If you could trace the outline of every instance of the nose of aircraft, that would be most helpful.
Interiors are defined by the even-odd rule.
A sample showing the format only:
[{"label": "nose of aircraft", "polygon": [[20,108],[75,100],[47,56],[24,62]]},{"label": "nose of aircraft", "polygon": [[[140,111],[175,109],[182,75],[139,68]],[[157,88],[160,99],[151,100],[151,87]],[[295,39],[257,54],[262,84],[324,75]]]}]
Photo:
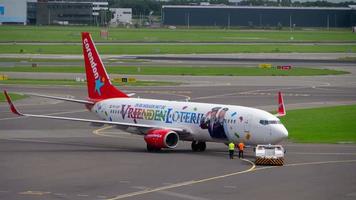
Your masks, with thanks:
[{"label": "nose of aircraft", "polygon": [[283,124],[282,126],[281,124],[280,130],[280,134],[283,139],[287,139],[288,137],[288,131]]},{"label": "nose of aircraft", "polygon": [[284,125],[281,124],[277,124],[279,125],[275,126],[274,130],[275,136],[274,135],[275,143],[278,143],[288,138],[288,132]]}]

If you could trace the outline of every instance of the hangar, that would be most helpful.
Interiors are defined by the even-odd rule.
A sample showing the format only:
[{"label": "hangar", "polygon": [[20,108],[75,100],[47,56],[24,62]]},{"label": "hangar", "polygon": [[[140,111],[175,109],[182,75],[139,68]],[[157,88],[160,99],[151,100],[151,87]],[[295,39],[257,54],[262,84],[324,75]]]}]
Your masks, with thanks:
[{"label": "hangar", "polygon": [[211,26],[226,27],[228,28],[233,26],[272,27],[280,26],[287,27],[325,27],[330,28],[351,27],[356,25],[356,9],[352,7],[270,7],[248,6],[227,6],[223,5],[201,6],[166,5],[162,7],[162,22],[164,25],[187,26]]},{"label": "hangar", "polygon": [[54,24],[65,25],[69,24],[73,25],[96,24],[105,24],[104,16],[101,16],[101,13],[105,15],[108,10],[108,0],[60,0],[62,1],[54,0],[39,0],[37,1],[32,1],[27,3],[27,20],[29,24],[44,25],[50,25]]}]

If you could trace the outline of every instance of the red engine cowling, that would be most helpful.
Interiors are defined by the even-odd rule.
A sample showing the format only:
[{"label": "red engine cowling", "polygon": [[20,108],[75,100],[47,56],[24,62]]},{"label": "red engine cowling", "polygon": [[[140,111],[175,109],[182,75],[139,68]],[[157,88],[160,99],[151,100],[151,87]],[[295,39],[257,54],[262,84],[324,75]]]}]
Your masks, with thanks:
[{"label": "red engine cowling", "polygon": [[174,148],[177,146],[179,139],[179,137],[177,133],[173,131],[166,129],[153,129],[155,130],[150,130],[144,137],[145,142],[146,140],[147,145],[151,147],[156,149],[167,148]]}]

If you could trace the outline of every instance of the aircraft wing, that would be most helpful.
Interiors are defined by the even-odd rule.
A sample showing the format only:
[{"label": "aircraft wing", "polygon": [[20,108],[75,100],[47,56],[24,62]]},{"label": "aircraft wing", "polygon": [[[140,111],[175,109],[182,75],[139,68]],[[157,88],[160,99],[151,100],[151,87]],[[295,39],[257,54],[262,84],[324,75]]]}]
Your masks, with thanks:
[{"label": "aircraft wing", "polygon": [[[94,105],[96,103],[92,101],[81,100],[70,98],[61,97],[45,95],[32,93],[25,93],[31,96],[35,96],[40,97],[52,99],[60,100],[72,102],[84,104]],[[5,90],[4,93],[6,92]]]},{"label": "aircraft wing", "polygon": [[[184,129],[179,128],[165,127],[156,126],[141,124],[129,123],[121,122],[117,122],[101,120],[96,120],[77,118],[66,117],[56,116],[42,115],[28,114],[22,113],[18,111],[7,92],[8,91],[4,91],[5,96],[12,112],[13,113],[20,116],[24,116],[38,118],[53,119],[70,121],[85,122],[90,123],[101,124],[116,125],[124,127],[131,127],[147,129],[168,129],[176,132],[180,135],[183,135],[190,134],[190,132]],[[82,103],[88,103],[86,102],[82,101],[84,102]],[[77,99],[76,101],[73,102],[77,102]]]}]

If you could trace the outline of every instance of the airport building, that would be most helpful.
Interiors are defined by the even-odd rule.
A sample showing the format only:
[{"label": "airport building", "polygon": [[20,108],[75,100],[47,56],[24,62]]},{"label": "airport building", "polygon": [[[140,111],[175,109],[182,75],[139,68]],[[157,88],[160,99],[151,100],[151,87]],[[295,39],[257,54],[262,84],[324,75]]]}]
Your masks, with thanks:
[{"label": "airport building", "polygon": [[108,4],[108,0],[39,0],[35,2],[27,2],[27,20],[29,24],[46,25],[51,25],[55,24],[64,25],[70,24],[75,25],[86,25],[93,24],[93,25],[106,23],[106,11],[109,11]]},{"label": "airport building", "polygon": [[26,24],[49,25],[56,24],[65,25],[69,24],[78,25],[101,25],[106,24],[108,16],[107,17],[108,5],[108,0],[0,0],[0,24],[21,24],[26,25]]},{"label": "airport building", "polygon": [[108,0],[0,0],[0,24],[24,24],[22,25],[30,24],[45,25],[60,24],[64,25],[69,24],[101,25],[106,23],[106,18],[111,16],[106,16],[109,9],[108,6]]},{"label": "airport building", "polygon": [[353,7],[335,8],[319,7],[269,7],[247,6],[220,6],[222,5],[195,6],[166,5],[162,7],[162,21],[163,25],[185,26],[212,26],[225,27],[227,28],[235,26],[258,27],[275,27],[279,26],[284,27],[325,27],[330,28],[349,27],[356,26],[356,9]]},{"label": "airport building", "polygon": [[26,25],[27,23],[27,2],[33,2],[36,0],[0,0],[0,24],[21,24]]}]

